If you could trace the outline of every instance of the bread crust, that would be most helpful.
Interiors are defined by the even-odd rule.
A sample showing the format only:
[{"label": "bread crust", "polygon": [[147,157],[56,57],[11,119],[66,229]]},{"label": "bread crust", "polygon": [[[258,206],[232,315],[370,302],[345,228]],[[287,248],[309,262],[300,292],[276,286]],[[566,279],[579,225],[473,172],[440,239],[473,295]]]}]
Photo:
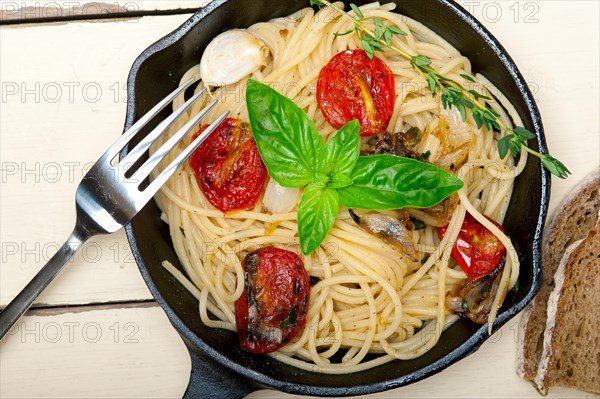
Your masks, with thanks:
[{"label": "bread crust", "polygon": [[544,331],[546,327],[548,299],[555,286],[554,277],[566,249],[575,241],[585,238],[591,228],[593,229],[598,220],[598,212],[600,212],[600,168],[598,168],[581,182],[571,195],[564,200],[548,224],[544,236],[542,247],[542,265],[543,282],[540,291],[531,303],[525,308],[521,320],[519,351],[517,358],[517,371],[518,375],[530,381],[534,381],[538,373],[539,363],[542,354]]},{"label": "bread crust", "polygon": [[572,253],[584,240],[577,241],[569,246],[566,251],[554,276],[555,286],[548,299],[547,312],[547,322],[543,337],[543,348],[535,381],[535,383],[542,394],[546,394],[546,388],[544,388],[544,380],[548,371],[550,356],[553,350],[552,345],[552,335],[556,327],[558,304],[560,296],[562,292],[565,279],[566,266],[570,262]]},{"label": "bread crust", "polygon": [[598,328],[600,321],[598,310],[600,306],[600,221],[585,239],[573,244],[565,254],[555,276],[556,285],[549,298],[547,310],[548,320],[544,334],[543,349],[535,381],[541,393],[545,395],[551,386],[560,386],[579,389],[600,394],[600,366],[596,358],[600,352],[600,332]]}]

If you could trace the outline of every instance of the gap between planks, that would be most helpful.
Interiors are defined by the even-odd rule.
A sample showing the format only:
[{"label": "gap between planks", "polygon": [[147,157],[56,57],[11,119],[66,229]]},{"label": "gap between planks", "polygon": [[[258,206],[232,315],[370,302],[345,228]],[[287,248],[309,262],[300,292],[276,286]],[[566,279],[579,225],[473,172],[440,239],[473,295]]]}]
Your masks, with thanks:
[{"label": "gap between planks", "polygon": [[[138,301],[117,301],[105,303],[95,303],[55,306],[43,304],[38,304],[26,311],[22,317],[36,316],[45,317],[50,317],[68,314],[77,314],[96,311],[112,310],[143,309],[161,307],[155,300],[140,300]],[[11,334],[10,330],[8,334],[9,336]],[[16,326],[19,322],[17,320]]]},{"label": "gap between planks", "polygon": [[112,3],[87,1],[37,2],[32,5],[23,2],[13,1],[4,1],[0,6],[0,26],[28,27],[35,23],[66,23],[79,21],[92,22],[108,22],[123,21],[131,19],[138,19],[144,16],[161,16],[194,13],[209,4],[212,0],[196,1],[147,1],[142,3],[134,1],[117,1]]},{"label": "gap between planks", "polygon": [[160,308],[159,304],[153,300],[141,300],[139,301],[117,301],[108,303],[56,306],[44,307],[44,304],[36,305],[36,308],[30,308],[23,315],[8,332],[6,336],[14,335],[17,331],[21,329],[20,325],[22,320],[28,317],[51,317],[60,316],[68,314],[84,314],[88,312],[115,310],[148,309],[153,308]]},{"label": "gap between planks", "polygon": [[43,304],[38,304],[34,307],[30,308],[25,314],[29,316],[53,316],[68,313],[78,313],[101,310],[120,309],[145,308],[156,307],[160,306],[155,300],[140,300],[138,301],[119,301],[100,303],[79,304],[58,306]]}]

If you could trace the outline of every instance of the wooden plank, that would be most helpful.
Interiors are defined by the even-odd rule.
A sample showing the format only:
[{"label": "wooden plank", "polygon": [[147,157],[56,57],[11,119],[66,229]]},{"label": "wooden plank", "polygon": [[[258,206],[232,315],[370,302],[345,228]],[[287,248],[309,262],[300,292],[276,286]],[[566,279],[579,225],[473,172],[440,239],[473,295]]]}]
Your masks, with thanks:
[{"label": "wooden plank", "polygon": [[12,1],[8,0],[0,3],[0,24],[20,24],[45,22],[89,20],[104,20],[113,21],[136,18],[145,15],[167,15],[179,13],[189,13],[207,5],[211,0],[188,0],[174,1],[154,0],[132,1],[116,1],[108,2],[84,0],[80,1],[70,1],[66,0],[60,1]]},{"label": "wooden plank", "polygon": [[[191,366],[186,348],[159,307],[146,307],[128,308],[79,309],[75,312],[40,311],[19,321],[17,330],[0,342],[0,398],[72,398],[87,397],[170,398],[181,397],[187,385]],[[381,398],[411,397],[418,398],[539,398],[533,386],[517,377],[514,368],[516,344],[517,321],[513,320],[496,334],[474,354],[433,377],[406,387],[364,397]],[[548,398],[591,398],[595,395],[564,389],[552,389]],[[300,398],[304,397],[263,390],[247,396],[253,399]]]},{"label": "wooden plank", "polygon": [[[145,17],[133,22],[116,22],[99,24],[75,23],[64,25],[45,24],[28,28],[3,27],[0,34],[2,95],[0,125],[1,135],[1,213],[0,232],[2,239],[0,277],[0,306],[5,305],[27,283],[70,233],[75,221],[74,197],[76,188],[86,170],[122,132],[126,108],[126,82],[129,69],[135,59],[145,48],[184,22],[190,15],[177,15],[158,17]],[[151,298],[132,258],[124,234],[120,232],[114,235],[94,238],[67,268],[63,274],[35,303],[54,305],[147,299]]]},{"label": "wooden plank", "polygon": [[15,329],[0,342],[0,396],[4,398],[29,398],[33,397],[62,398],[105,397],[180,397],[186,387],[190,366],[189,356],[182,342],[159,307],[151,307],[92,310],[77,309],[51,315],[40,312],[24,318],[18,322]]}]

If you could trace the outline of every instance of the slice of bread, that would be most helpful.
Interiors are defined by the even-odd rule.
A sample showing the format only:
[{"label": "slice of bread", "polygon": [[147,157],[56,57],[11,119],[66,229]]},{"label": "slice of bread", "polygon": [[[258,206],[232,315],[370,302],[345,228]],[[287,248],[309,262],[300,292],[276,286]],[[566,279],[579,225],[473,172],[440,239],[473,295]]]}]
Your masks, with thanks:
[{"label": "slice of bread", "polygon": [[597,221],[600,208],[600,169],[598,169],[589,177],[568,197],[554,214],[553,218],[547,226],[542,247],[543,281],[541,289],[532,302],[525,308],[521,321],[520,346],[517,371],[520,376],[532,382],[536,377],[543,347],[543,338],[547,317],[547,305],[548,299],[555,285],[553,277],[567,248],[575,241],[585,238],[591,229],[593,229]]},{"label": "slice of bread", "polygon": [[600,394],[600,221],[592,231],[579,243],[571,246],[564,256],[554,277],[555,287],[549,298],[547,310],[548,318],[543,341],[543,349],[535,382],[541,393],[545,395],[550,386],[559,386],[577,389]]}]

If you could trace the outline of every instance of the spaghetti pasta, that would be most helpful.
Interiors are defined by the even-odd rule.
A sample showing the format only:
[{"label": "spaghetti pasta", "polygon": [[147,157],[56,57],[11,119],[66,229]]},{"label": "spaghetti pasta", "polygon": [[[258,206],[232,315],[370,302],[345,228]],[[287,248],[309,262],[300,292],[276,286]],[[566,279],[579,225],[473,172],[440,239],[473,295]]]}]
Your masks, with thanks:
[{"label": "spaghetti pasta", "polygon": [[[320,247],[312,255],[301,255],[307,274],[318,281],[311,288],[306,327],[291,343],[271,355],[276,359],[302,369],[324,373],[339,374],[359,371],[397,359],[410,359],[420,356],[437,343],[444,329],[457,319],[445,307],[446,293],[467,277],[451,258],[450,253],[467,212],[496,236],[507,249],[506,263],[489,318],[490,330],[504,293],[515,283],[519,273],[519,261],[510,239],[483,215],[502,223],[509,203],[515,177],[523,170],[527,157],[524,150],[517,165],[512,157],[501,160],[497,152],[498,136],[484,127],[478,128],[470,115],[460,126],[468,138],[461,152],[452,147],[450,133],[443,126],[453,121],[451,111],[443,110],[437,98],[432,97],[422,76],[405,60],[388,50],[377,54],[394,73],[397,102],[387,131],[396,132],[415,127],[423,132],[418,150],[429,153],[430,163],[443,163],[466,183],[458,193],[458,204],[451,215],[445,235],[439,240],[434,225],[410,233],[419,260],[414,261],[389,244],[356,225],[346,209],[341,208],[333,227]],[[299,253],[297,213],[274,214],[267,212],[261,199],[253,209],[225,215],[210,204],[199,187],[190,166],[186,164],[162,189],[156,199],[169,226],[174,246],[187,277],[166,261],[163,265],[199,300],[199,317],[207,326],[235,331],[234,301],[242,294],[244,279],[241,261],[246,253],[264,246],[280,247]],[[245,80],[250,78],[267,83],[299,105],[315,123],[324,140],[335,132],[325,120],[315,100],[315,89],[319,71],[337,52],[360,48],[360,41],[355,34],[343,36],[333,35],[352,28],[351,23],[326,7],[316,14],[310,7],[291,16],[253,25],[247,30],[265,43],[271,55],[267,66],[234,85],[218,88],[210,94],[219,101],[208,117],[209,121],[228,109],[235,118],[249,120],[244,98]],[[483,76],[472,74],[470,62],[442,38],[418,22],[393,12],[394,5],[373,3],[360,8],[366,19],[376,17],[407,32],[407,36],[393,38],[394,45],[409,53],[427,55],[440,73],[459,81],[462,73],[472,76],[477,90],[497,100],[485,100],[490,107],[502,115],[503,122],[510,126],[521,121],[513,107]],[[198,103],[170,129],[174,132],[206,104]],[[182,83],[192,78],[200,81],[199,66],[194,66],[181,78]],[[183,95],[174,102],[175,109],[184,102]],[[363,138],[362,146],[368,146],[367,138]]]}]

